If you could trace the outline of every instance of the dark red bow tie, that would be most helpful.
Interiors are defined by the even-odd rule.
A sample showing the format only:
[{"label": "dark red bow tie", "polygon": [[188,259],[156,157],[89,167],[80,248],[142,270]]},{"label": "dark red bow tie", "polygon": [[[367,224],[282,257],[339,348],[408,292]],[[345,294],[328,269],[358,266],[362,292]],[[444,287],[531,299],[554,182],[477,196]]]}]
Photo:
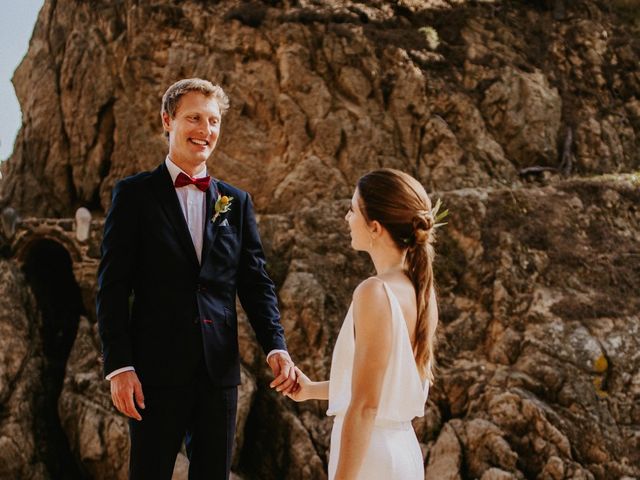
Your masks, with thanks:
[{"label": "dark red bow tie", "polygon": [[200,190],[204,192],[209,188],[211,177],[207,176],[199,178],[192,178],[184,173],[180,172],[175,181],[174,186],[177,188],[183,187],[189,185],[194,185]]}]

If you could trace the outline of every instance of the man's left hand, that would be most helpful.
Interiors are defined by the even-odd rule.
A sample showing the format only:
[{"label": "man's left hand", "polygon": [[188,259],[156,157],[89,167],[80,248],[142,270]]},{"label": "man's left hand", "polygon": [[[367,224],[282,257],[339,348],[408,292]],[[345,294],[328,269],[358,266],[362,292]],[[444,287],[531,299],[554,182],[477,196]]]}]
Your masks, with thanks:
[{"label": "man's left hand", "polygon": [[270,387],[284,394],[290,393],[296,385],[296,375],[293,361],[291,359],[288,353],[284,352],[276,352],[268,358],[268,363],[272,370],[275,378],[270,384]]}]

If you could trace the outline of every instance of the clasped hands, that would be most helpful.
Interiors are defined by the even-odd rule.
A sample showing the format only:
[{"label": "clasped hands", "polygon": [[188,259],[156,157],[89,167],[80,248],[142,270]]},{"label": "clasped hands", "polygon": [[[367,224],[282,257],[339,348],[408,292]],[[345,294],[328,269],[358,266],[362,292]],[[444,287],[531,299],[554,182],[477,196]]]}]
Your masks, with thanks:
[{"label": "clasped hands", "polygon": [[[275,379],[270,383],[270,387],[297,402],[308,400],[313,398],[310,387],[313,383],[298,367],[294,365],[288,354],[276,353],[269,358],[269,363],[274,373]],[[277,359],[273,359],[276,355],[281,356]]]},{"label": "clasped hands", "polygon": [[310,387],[313,383],[293,362],[287,353],[282,353],[278,352],[269,357],[268,361],[273,371],[275,379],[270,383],[270,387],[295,401],[300,402],[313,398]]},{"label": "clasped hands", "polygon": [[270,355],[267,361],[272,370],[275,379],[270,383],[270,387],[283,394],[287,395],[293,392],[297,386],[296,379],[296,373],[297,369],[294,364],[288,353],[284,352],[277,352],[271,355]]}]

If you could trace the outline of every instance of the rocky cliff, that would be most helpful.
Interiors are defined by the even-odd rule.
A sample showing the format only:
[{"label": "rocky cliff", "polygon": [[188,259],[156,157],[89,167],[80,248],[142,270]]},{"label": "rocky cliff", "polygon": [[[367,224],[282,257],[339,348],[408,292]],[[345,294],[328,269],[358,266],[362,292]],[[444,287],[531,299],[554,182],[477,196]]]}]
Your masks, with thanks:
[{"label": "rocky cliff", "polygon": [[[178,78],[201,75],[223,85],[232,100],[218,148],[208,164],[212,173],[253,193],[271,272],[278,287],[283,320],[294,359],[314,378],[327,377],[332,347],[355,285],[372,272],[368,259],[350,250],[343,218],[356,179],[369,169],[386,165],[412,173],[453,212],[440,237],[436,267],[441,309],[437,375],[423,419],[414,422],[424,451],[427,479],[603,479],[640,477],[640,175],[640,82],[638,1],[557,0],[476,2],[461,0],[330,1],[118,1],[47,0],[39,16],[28,53],[13,78],[25,121],[0,183],[0,207],[13,207],[23,219],[16,235],[0,235],[0,329],[3,341],[0,364],[0,478],[126,478],[127,425],[110,407],[107,385],[100,380],[93,300],[101,221],[118,178],[158,165],[166,151],[159,120],[160,96]],[[245,371],[235,472],[244,479],[324,479],[330,426],[321,401],[297,405],[268,391],[268,371],[244,320],[241,341]],[[70,217],[80,205],[93,211],[92,237],[76,248],[71,227],[32,228],[20,236],[21,225],[54,217]],[[175,478],[184,478],[185,459],[180,456]],[[48,275],[50,258],[57,259],[56,276]],[[46,287],[52,283],[67,285],[57,292]]]}]

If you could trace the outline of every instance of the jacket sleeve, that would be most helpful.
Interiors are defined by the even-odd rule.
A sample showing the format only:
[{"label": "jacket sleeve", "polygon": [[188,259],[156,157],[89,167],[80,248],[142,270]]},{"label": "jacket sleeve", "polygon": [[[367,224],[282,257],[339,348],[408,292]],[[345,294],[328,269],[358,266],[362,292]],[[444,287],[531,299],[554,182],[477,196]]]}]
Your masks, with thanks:
[{"label": "jacket sleeve", "polygon": [[266,263],[263,249],[250,196],[247,193],[243,214],[242,248],[238,276],[238,296],[243,307],[256,334],[257,339],[265,354],[275,349],[286,350],[284,330],[280,323],[280,315],[277,305],[277,298],[274,284],[268,275],[265,268]]},{"label": "jacket sleeve", "polygon": [[100,263],[98,272],[97,315],[103,354],[105,376],[117,369],[133,365],[131,337],[130,298],[132,292],[137,224],[137,211],[131,184],[127,184],[121,181],[117,183],[114,189],[112,205],[105,220]]}]

